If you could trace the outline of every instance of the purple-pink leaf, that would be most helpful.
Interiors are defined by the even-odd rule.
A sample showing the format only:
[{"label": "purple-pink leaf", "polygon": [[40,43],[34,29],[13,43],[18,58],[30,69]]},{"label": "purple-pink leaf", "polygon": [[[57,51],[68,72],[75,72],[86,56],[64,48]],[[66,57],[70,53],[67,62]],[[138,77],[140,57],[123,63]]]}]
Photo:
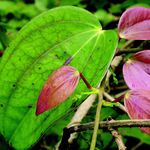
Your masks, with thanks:
[{"label": "purple-pink leaf", "polygon": [[150,10],[149,8],[139,7],[134,7],[127,9],[122,15],[119,22],[118,27],[119,36],[122,38],[133,40],[150,40]]},{"label": "purple-pink leaf", "polygon": [[[128,114],[131,119],[150,119],[150,90],[146,90],[140,89],[138,90],[132,90],[128,92],[125,96],[124,101],[125,106]],[[140,129],[148,134],[150,134],[150,128],[148,127],[146,127],[142,128],[144,127],[140,128]]]},{"label": "purple-pink leaf", "polygon": [[50,75],[48,79],[44,85],[44,86],[40,94],[38,99],[36,111],[36,115],[38,115],[58,105],[68,98],[73,92],[75,89],[78,83],[80,76],[79,72],[74,68],[70,66],[63,66],[55,71]]},{"label": "purple-pink leaf", "polygon": [[150,64],[139,61],[135,59],[131,59],[127,61],[123,66],[123,75],[126,83],[130,89],[150,89]]},{"label": "purple-pink leaf", "polygon": [[139,52],[134,54],[133,56],[134,58],[135,59],[142,62],[146,63],[150,63],[150,50],[143,50]]}]

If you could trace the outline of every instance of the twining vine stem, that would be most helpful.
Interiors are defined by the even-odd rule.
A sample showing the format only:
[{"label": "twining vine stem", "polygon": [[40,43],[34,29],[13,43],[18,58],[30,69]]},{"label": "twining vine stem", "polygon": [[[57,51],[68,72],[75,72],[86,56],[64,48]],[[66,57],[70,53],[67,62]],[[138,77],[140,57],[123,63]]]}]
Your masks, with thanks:
[{"label": "twining vine stem", "polygon": [[95,148],[97,137],[98,128],[99,128],[100,114],[102,105],[103,93],[104,89],[102,88],[99,89],[98,98],[98,104],[96,112],[95,120],[94,125],[94,129],[91,143],[90,150],[94,150]]}]

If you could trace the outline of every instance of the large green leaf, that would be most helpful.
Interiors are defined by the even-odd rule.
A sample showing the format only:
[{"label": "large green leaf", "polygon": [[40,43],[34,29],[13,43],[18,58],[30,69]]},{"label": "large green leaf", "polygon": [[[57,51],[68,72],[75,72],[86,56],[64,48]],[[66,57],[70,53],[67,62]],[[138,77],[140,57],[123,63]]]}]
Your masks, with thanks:
[{"label": "large green leaf", "polygon": [[46,129],[57,120],[73,109],[73,103],[77,102],[78,104],[85,99],[85,96],[80,97],[81,92],[88,90],[81,80],[73,95],[63,103],[57,107],[38,116],[35,115],[36,104],[39,93],[44,83],[52,72],[59,67],[72,55],[73,59],[70,65],[75,67],[85,75],[87,79],[93,86],[97,86],[98,82],[102,79],[106,71],[109,66],[117,45],[117,34],[113,31],[103,31],[97,19],[90,13],[80,8],[68,6],[64,7],[56,8],[42,14],[34,19],[23,28],[7,50],[2,59],[0,67],[0,131],[9,142],[16,149],[26,149],[36,142]]}]

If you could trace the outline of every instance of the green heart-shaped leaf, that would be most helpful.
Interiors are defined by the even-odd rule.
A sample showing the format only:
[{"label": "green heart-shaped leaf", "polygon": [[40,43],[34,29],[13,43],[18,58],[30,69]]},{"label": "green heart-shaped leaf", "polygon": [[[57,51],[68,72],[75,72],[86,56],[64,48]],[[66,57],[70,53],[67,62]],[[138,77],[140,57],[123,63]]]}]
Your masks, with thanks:
[{"label": "green heart-shaped leaf", "polygon": [[71,106],[74,102],[78,102],[78,104],[86,98],[80,94],[88,90],[82,81],[80,81],[78,86],[73,95],[57,107],[38,116],[35,115],[36,105],[39,93],[48,77],[52,72],[61,66],[71,55],[73,58],[70,65],[76,68],[83,73],[92,86],[96,87],[106,72],[114,55],[117,44],[117,34],[113,31],[103,31],[97,18],[87,11],[76,7],[67,6],[53,9],[42,14],[34,19],[23,28],[7,50],[6,51],[2,59],[0,67],[0,131],[13,147],[20,150],[29,148],[33,144],[35,143],[47,128],[57,120],[73,109]]}]

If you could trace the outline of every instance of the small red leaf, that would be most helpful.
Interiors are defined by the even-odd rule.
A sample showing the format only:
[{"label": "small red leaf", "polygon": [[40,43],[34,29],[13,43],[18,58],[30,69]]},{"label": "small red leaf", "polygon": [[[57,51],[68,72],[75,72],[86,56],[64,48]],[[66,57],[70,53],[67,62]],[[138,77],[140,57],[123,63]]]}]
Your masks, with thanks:
[{"label": "small red leaf", "polygon": [[139,7],[134,7],[127,9],[122,15],[119,22],[118,26],[119,36],[122,38],[133,40],[150,40],[150,10],[149,8]]},{"label": "small red leaf", "polygon": [[[133,90],[129,92],[125,95],[124,103],[128,114],[131,119],[150,119],[150,90],[146,90],[141,89],[137,90]],[[142,130],[142,131],[148,133],[146,134],[150,134],[150,128],[148,127],[139,128]]]},{"label": "small red leaf", "polygon": [[74,68],[70,66],[63,66],[55,71],[50,75],[48,79],[44,85],[44,86],[39,96],[37,104],[36,115],[38,115],[46,111],[55,107],[61,103],[65,100],[72,94],[76,87],[78,83],[80,76],[79,72]]}]

